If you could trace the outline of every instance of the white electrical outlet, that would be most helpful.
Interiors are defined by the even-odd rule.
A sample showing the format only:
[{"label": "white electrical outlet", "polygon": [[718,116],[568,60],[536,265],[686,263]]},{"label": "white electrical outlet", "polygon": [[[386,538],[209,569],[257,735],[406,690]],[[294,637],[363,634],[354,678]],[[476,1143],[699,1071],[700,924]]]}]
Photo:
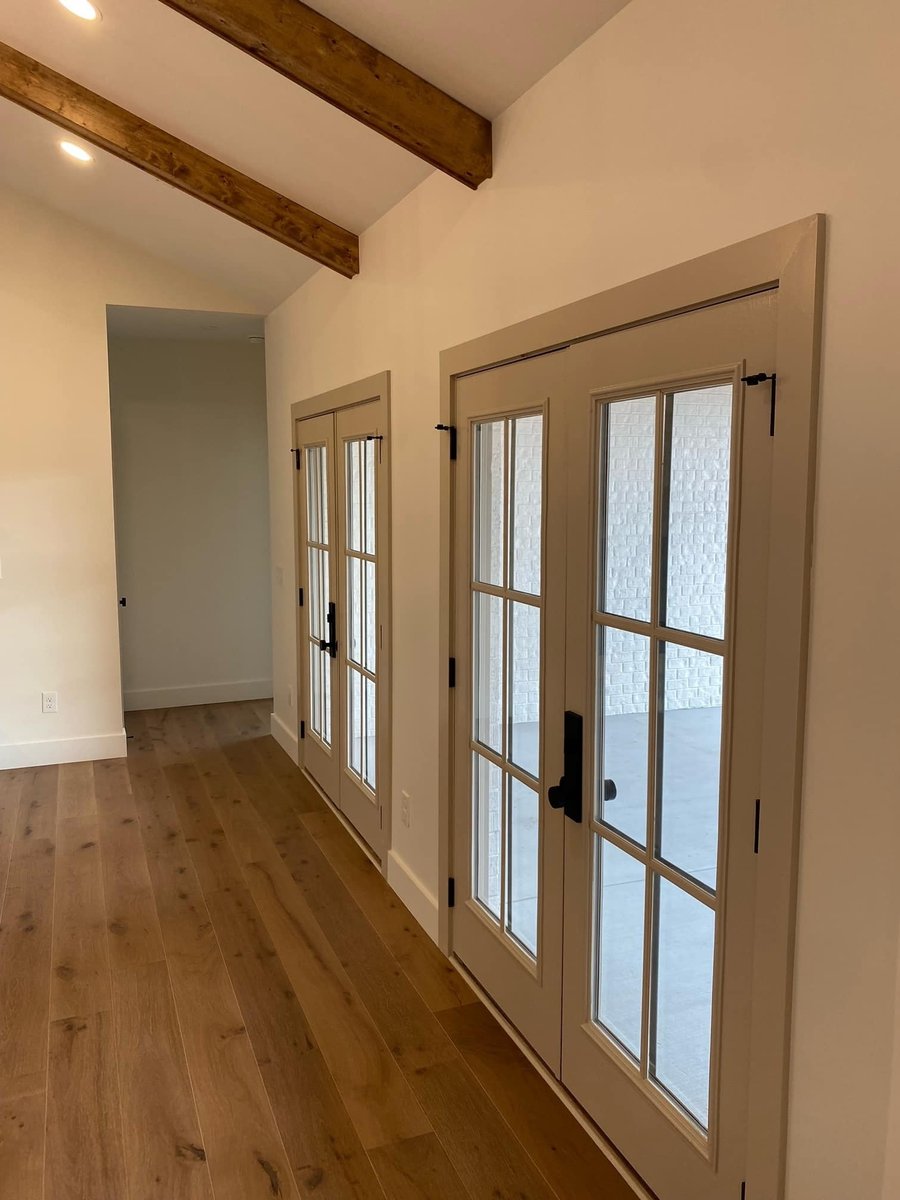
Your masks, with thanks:
[{"label": "white electrical outlet", "polygon": [[400,816],[401,822],[405,827],[410,827],[410,802],[411,798],[409,793],[405,790],[401,790],[401,795]]},{"label": "white electrical outlet", "polygon": [[46,691],[42,693],[42,712],[46,714],[54,714],[58,712],[58,693],[54,691]]}]

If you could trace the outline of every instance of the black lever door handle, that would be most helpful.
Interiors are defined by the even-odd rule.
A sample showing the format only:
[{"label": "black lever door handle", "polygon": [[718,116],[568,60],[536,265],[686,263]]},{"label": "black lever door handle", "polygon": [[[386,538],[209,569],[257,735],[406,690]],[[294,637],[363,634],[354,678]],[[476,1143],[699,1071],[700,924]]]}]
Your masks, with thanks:
[{"label": "black lever door handle", "polygon": [[338,646],[336,634],[336,606],[334,602],[329,602],[326,619],[328,630],[328,640],[320,640],[319,645],[321,650],[328,653],[332,659],[337,657]]},{"label": "black lever door handle", "polygon": [[564,713],[564,773],[558,785],[548,788],[548,803],[554,808],[563,808],[566,817],[576,823],[581,823],[583,815],[582,810],[583,716],[568,710]]}]

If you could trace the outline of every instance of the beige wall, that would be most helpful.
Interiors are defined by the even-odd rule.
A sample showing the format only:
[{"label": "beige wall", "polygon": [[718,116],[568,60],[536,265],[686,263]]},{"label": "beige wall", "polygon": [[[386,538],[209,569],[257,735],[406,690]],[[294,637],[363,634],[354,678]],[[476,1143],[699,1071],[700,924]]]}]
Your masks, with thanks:
[{"label": "beige wall", "polygon": [[811,686],[801,872],[790,1144],[790,1200],[896,1200],[897,1150],[886,1157],[888,1123],[898,1138],[900,1103],[894,1073],[900,920],[900,831],[899,642],[893,631],[900,560],[893,547],[900,500],[900,383],[896,351],[900,288],[897,222],[900,170],[895,153],[900,81],[894,55],[900,40],[900,9],[894,0],[636,0],[509,111],[496,125],[496,177],[474,194],[435,174],[362,238],[362,277],[349,283],[322,271],[271,316],[268,331],[274,565],[286,571],[274,603],[276,714],[290,728],[297,720],[287,701],[294,661],[289,403],[387,368],[393,372],[394,668],[393,787],[412,793],[411,826],[394,821],[395,880],[409,894],[403,863],[434,893],[437,889],[437,700],[444,676],[438,653],[438,464],[446,444],[431,430],[438,417],[438,354],[442,348],[820,210],[830,218],[819,495],[815,548]]},{"label": "beige wall", "polygon": [[[241,310],[239,299],[15,194],[0,191],[0,565],[0,767],[116,754],[124,751],[120,692],[107,363],[106,304]],[[59,713],[41,714],[41,690],[59,693]]]},{"label": "beige wall", "polygon": [[246,340],[224,341],[114,337],[109,348],[116,533],[119,590],[129,602],[121,614],[122,671],[126,710],[271,696],[271,598],[269,556],[268,475],[264,347]]}]

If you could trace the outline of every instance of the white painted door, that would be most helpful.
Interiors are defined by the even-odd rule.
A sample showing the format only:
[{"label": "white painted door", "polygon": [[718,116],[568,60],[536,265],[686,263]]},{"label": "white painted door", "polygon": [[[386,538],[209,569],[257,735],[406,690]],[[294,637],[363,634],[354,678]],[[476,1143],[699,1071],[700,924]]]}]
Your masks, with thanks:
[{"label": "white painted door", "polygon": [[564,381],[556,354],[467,377],[457,384],[456,576],[455,639],[456,644],[454,861],[456,896],[453,949],[555,1071],[559,1070],[563,827],[562,814],[547,808],[547,785],[562,769],[562,733],[556,715],[563,707],[565,635],[565,502]]},{"label": "white painted door", "polygon": [[335,499],[335,448],[334,413],[296,421],[295,445],[300,451],[298,485],[299,576],[301,580],[299,636],[299,658],[301,733],[301,757],[304,766],[330,798],[337,799],[340,782],[340,743],[337,602],[337,562],[340,551]]},{"label": "white painted door", "polygon": [[[770,461],[769,387],[746,389],[740,377],[772,367],[777,296],[773,291],[634,328],[458,381],[455,638],[461,672],[456,711],[453,949],[661,1200],[741,1200],[745,1173],[751,989],[785,984],[752,973]],[[510,748],[514,745],[515,647],[508,629],[516,597],[511,564],[536,548],[535,533],[516,524],[512,472],[515,419],[543,395],[543,477],[539,742],[544,750],[532,781],[538,833],[537,952],[530,961],[508,926],[516,829],[511,787],[524,781]],[[503,440],[490,454],[492,489],[479,491],[485,436]],[[484,520],[499,539],[484,579]],[[486,683],[478,679],[486,644],[489,667]]]},{"label": "white painted door", "polygon": [[299,673],[301,681],[301,759],[306,770],[380,858],[384,849],[383,797],[389,785],[385,742],[389,735],[389,691],[384,684],[389,658],[389,629],[386,621],[388,580],[383,552],[387,526],[387,460],[385,403],[379,400],[296,421],[295,444],[301,452],[298,480],[299,577],[302,585],[299,628]]},{"label": "white painted door", "polygon": [[769,483],[771,454],[769,388],[745,389],[740,377],[774,362],[777,294],[772,291],[581,344],[570,351],[571,412],[568,580],[567,706],[584,714],[583,822],[567,822],[562,1079],[655,1192],[666,1200],[741,1200],[745,1170],[751,990],[767,982],[753,977],[755,838],[760,762]]}]

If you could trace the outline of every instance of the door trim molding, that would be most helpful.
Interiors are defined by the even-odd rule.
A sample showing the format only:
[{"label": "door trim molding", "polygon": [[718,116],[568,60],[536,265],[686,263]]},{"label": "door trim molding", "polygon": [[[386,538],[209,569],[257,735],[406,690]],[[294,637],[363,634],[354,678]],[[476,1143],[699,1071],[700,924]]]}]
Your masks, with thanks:
[{"label": "door trim molding", "polygon": [[[461,376],[775,287],[779,289],[776,362],[758,369],[777,373],[779,384],[778,424],[773,447],[770,544],[761,783],[762,835],[754,941],[755,959],[770,977],[784,980],[784,986],[753,998],[751,1021],[752,1052],[747,1155],[753,1193],[777,1199],[783,1195],[785,1179],[789,1059],[808,650],[810,587],[826,223],[820,213],[442,351],[440,358],[440,421],[454,424],[456,380]],[[441,688],[439,715],[439,879],[452,877],[453,711],[449,689]],[[452,596],[454,477],[449,455],[443,454],[440,472],[440,595]],[[454,652],[452,604],[439,612],[439,661],[443,665]],[[450,955],[452,912],[439,888],[439,945]]]},{"label": "door trim molding", "polygon": [[[378,540],[384,551],[379,551],[378,562],[383,588],[378,593],[386,598],[382,605],[386,647],[384,663],[379,669],[379,734],[377,757],[378,790],[383,822],[380,871],[387,879],[392,837],[392,583],[391,550],[392,522],[391,507],[392,487],[389,473],[387,481],[385,510],[378,518]],[[296,421],[383,400],[386,417],[387,461],[390,472],[391,398],[391,372],[385,371],[292,403],[290,409],[290,446],[294,445]],[[297,727],[290,732],[297,748],[296,762],[303,769],[303,741],[299,738],[301,685],[302,617],[299,605],[295,604],[295,631],[296,645],[294,685],[297,699],[296,717]],[[293,470],[294,595],[303,576],[301,571],[302,537],[299,520],[300,483],[304,477],[302,471]]]}]

